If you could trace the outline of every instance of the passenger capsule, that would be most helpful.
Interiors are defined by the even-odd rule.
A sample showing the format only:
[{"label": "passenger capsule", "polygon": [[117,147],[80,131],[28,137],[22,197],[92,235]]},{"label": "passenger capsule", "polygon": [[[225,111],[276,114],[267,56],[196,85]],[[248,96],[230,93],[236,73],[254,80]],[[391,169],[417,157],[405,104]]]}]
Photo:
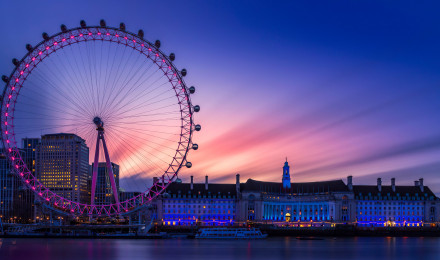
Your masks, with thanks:
[{"label": "passenger capsule", "polygon": [[49,35],[45,32],[44,33],[43,31],[42,36],[44,40],[48,40],[49,39]]},{"label": "passenger capsule", "polygon": [[162,47],[161,46],[161,44],[160,40],[156,40],[154,45],[158,48]]},{"label": "passenger capsule", "polygon": [[182,69],[181,74],[182,76],[186,76],[187,74],[187,70],[186,69]]},{"label": "passenger capsule", "polygon": [[198,148],[198,144],[193,144],[192,147],[193,150],[197,150]]},{"label": "passenger capsule", "polygon": [[169,59],[172,61],[176,60],[175,59],[175,55],[176,54],[172,53],[169,55]]},{"label": "passenger capsule", "polygon": [[187,168],[191,168],[192,167],[192,163],[191,162],[187,162],[186,165]]},{"label": "passenger capsule", "polygon": [[33,48],[31,44],[26,44],[26,48],[30,53],[33,49]]},{"label": "passenger capsule", "polygon": [[190,94],[194,94],[195,92],[195,87],[193,86],[192,85],[189,89]]},{"label": "passenger capsule", "polygon": [[15,57],[14,59],[13,57],[12,62],[15,66],[18,66],[19,64],[19,59],[18,61]]},{"label": "passenger capsule", "polygon": [[200,111],[200,107],[201,106],[198,105],[194,106],[194,110],[195,112],[199,112]]},{"label": "passenger capsule", "polygon": [[144,38],[144,32],[141,28],[138,32],[138,36],[141,38]]},{"label": "passenger capsule", "polygon": [[85,21],[83,20],[80,21],[80,25],[83,29],[84,28],[87,26]]},{"label": "passenger capsule", "polygon": [[195,129],[196,131],[200,131],[201,129],[201,127],[198,123],[196,126],[195,124]]},{"label": "passenger capsule", "polygon": [[106,27],[106,23],[104,19],[101,19],[100,22],[100,26],[102,27]]},{"label": "passenger capsule", "polygon": [[126,29],[126,27],[124,23],[120,23],[120,27],[119,25],[120,30],[125,31]]},{"label": "passenger capsule", "polygon": [[4,75],[1,77],[4,82],[7,83],[9,80],[10,79],[6,76]]},{"label": "passenger capsule", "polygon": [[67,31],[67,29],[66,25],[62,24],[60,27],[62,32],[63,32],[63,33]]}]

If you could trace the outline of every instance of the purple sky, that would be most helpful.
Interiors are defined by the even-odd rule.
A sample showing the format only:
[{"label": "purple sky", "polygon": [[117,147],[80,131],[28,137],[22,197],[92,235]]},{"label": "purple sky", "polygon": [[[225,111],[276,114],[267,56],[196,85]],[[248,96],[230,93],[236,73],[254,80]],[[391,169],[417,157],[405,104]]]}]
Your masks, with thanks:
[{"label": "purple sky", "polygon": [[421,176],[437,195],[440,191],[440,34],[439,7],[420,3],[372,1],[344,1],[295,3],[291,1],[281,2],[235,1],[112,1],[40,1],[7,1],[0,2],[2,33],[0,48],[0,70],[7,76],[13,68],[11,58],[21,58],[25,53],[25,43],[35,44],[41,41],[41,32],[57,33],[61,24],[76,28],[82,18],[90,24],[98,24],[100,19],[105,19],[109,25],[115,26],[124,21],[129,31],[144,29],[146,38],[152,41],[160,39],[165,53],[176,52],[176,66],[188,69],[187,84],[198,87],[192,101],[202,107],[196,119],[203,129],[193,137],[201,148],[188,156],[195,167],[181,170],[181,178],[186,182],[193,173],[196,181],[202,181],[207,174],[213,182],[233,182],[236,173],[240,173],[243,180],[250,178],[271,181],[280,181],[285,157],[289,159],[293,181],[308,181],[346,178],[353,174],[355,184],[375,184],[376,177],[381,177],[387,186],[391,177],[396,177],[397,184],[410,185]]}]

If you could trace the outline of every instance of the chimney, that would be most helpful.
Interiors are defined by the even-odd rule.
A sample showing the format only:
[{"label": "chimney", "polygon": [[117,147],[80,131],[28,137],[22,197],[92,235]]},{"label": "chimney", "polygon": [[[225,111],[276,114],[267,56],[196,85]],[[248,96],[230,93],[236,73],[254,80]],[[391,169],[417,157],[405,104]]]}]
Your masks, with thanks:
[{"label": "chimney", "polygon": [[240,175],[238,174],[236,174],[236,189],[237,195],[240,191]]},{"label": "chimney", "polygon": [[377,178],[377,187],[379,192],[381,192],[382,188],[382,183],[381,178]]},{"label": "chimney", "polygon": [[424,192],[424,189],[423,178],[420,178],[419,181],[420,188],[421,192]]},{"label": "chimney", "polygon": [[348,176],[347,179],[347,185],[349,190],[352,191],[353,190],[352,177],[353,176]]},{"label": "chimney", "polygon": [[415,182],[414,180],[414,184],[416,187],[419,186],[419,181],[416,180]]},{"label": "chimney", "polygon": [[391,187],[393,192],[395,192],[395,178],[391,178]]},{"label": "chimney", "polygon": [[208,176],[205,176],[205,190],[208,190]]},{"label": "chimney", "polygon": [[193,176],[191,176],[190,179],[191,179],[190,184],[190,189],[193,190]]}]

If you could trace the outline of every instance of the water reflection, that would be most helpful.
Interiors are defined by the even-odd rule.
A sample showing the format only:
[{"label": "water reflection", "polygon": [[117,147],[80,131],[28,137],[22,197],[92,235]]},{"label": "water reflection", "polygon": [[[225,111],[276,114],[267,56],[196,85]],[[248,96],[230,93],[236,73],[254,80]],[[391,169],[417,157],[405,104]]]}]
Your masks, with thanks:
[{"label": "water reflection", "polygon": [[189,259],[193,260],[204,259],[271,259],[391,259],[413,259],[417,257],[425,259],[437,259],[440,254],[440,238],[326,238],[322,240],[298,240],[292,237],[272,238],[265,240],[244,241],[240,240],[229,241],[219,240],[190,240],[182,239],[154,240],[86,239],[0,239],[0,260],[15,259],[30,259],[69,260],[104,259],[108,260],[137,259],[160,259],[164,260]]}]

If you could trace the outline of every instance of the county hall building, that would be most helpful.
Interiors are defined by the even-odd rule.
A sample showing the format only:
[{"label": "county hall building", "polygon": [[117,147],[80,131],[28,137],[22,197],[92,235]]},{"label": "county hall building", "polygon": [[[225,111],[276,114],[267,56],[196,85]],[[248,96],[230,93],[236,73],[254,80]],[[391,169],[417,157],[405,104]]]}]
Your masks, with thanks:
[{"label": "county hall building", "polygon": [[430,189],[423,184],[423,178],[416,181],[414,185],[406,186],[395,185],[395,178],[391,179],[391,185],[382,185],[382,181],[379,177],[376,185],[353,185],[353,177],[349,176],[346,184],[341,180],[336,180],[300,183],[292,182],[290,176],[290,167],[286,161],[283,167],[281,182],[266,182],[249,179],[244,183],[240,183],[240,175],[236,174],[236,184],[209,184],[207,175],[204,183],[193,183],[193,176],[190,183],[183,183],[179,180],[169,185],[165,192],[155,201],[157,212],[157,222],[162,225],[211,226],[224,226],[241,225],[249,223],[259,223],[299,227],[319,227],[332,226],[336,224],[355,224],[362,227],[381,226],[406,226],[437,225],[440,220],[440,201]]}]

